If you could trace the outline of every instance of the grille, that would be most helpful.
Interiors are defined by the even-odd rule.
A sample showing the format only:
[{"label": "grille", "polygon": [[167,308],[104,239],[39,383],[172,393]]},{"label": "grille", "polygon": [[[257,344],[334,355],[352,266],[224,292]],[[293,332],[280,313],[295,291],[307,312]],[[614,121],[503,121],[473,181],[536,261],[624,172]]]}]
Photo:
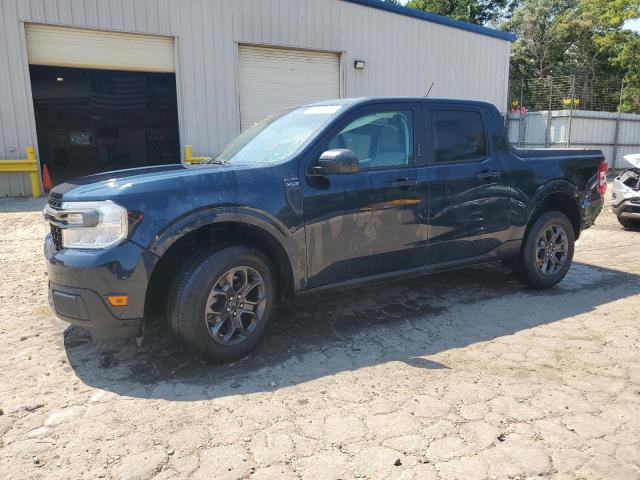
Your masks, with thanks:
[{"label": "grille", "polygon": [[[50,228],[52,237],[54,244],[56,250],[62,250],[62,233],[61,228],[53,224],[50,224]],[[54,209],[59,210],[62,208],[62,195],[58,193],[51,192],[48,201],[49,206]]]},{"label": "grille", "polygon": [[51,224],[50,225],[51,233],[54,244],[56,250],[61,250],[62,248],[62,233],[61,228],[55,225]]},{"label": "grille", "polygon": [[48,203],[52,208],[60,210],[62,206],[62,195],[53,193],[51,193],[49,197]]}]

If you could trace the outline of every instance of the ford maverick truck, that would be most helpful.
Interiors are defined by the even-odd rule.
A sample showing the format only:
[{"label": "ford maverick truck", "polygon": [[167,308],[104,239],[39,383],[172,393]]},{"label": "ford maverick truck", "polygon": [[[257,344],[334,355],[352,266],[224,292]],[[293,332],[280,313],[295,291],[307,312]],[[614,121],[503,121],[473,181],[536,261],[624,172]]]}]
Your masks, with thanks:
[{"label": "ford maverick truck", "polygon": [[220,152],[198,165],[179,164],[131,169],[90,176],[60,184],[52,190],[44,214],[51,231],[45,241],[50,303],[58,317],[96,333],[140,335],[145,318],[161,313],[183,344],[219,362],[241,357],[257,344],[278,303],[301,293],[397,277],[406,277],[492,262],[508,265],[527,286],[542,290],[560,282],[571,266],[575,239],[594,222],[603,205],[607,167],[600,150],[518,150],[509,145],[501,116],[495,106],[482,102],[415,98],[363,98],[328,101],[290,109],[273,115],[247,129]]}]

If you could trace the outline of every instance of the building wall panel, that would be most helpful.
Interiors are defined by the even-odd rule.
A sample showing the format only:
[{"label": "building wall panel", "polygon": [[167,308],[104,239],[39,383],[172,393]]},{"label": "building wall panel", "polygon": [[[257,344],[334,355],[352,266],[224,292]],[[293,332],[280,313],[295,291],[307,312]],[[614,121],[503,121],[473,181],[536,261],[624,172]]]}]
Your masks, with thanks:
[{"label": "building wall panel", "polygon": [[107,3],[109,10],[110,20],[111,24],[111,28],[118,30],[125,30],[124,9],[122,0],[114,0]]},{"label": "building wall panel", "polygon": [[[433,81],[430,96],[488,100],[505,112],[510,45],[507,41],[339,0],[1,0],[0,60],[7,67],[0,72],[0,158],[20,158],[26,146],[37,143],[26,56],[26,47],[21,22],[37,22],[131,32],[175,36],[181,143],[193,145],[196,156],[214,153],[240,131],[237,79],[237,44],[241,43],[313,49],[342,53],[343,96],[390,95],[423,96]],[[27,176],[0,175],[0,195],[29,194]],[[352,67],[355,59],[366,60],[365,71],[357,71]]]},{"label": "building wall panel", "polygon": [[122,9],[123,13],[123,29],[127,31],[138,31],[136,28],[136,23],[135,6],[133,2],[129,0],[121,0]]},{"label": "building wall panel", "polygon": [[64,24],[70,24],[72,21],[71,3],[70,0],[57,0],[57,12],[59,23]]},{"label": "building wall panel", "polygon": [[30,16],[35,20],[33,21],[38,21],[42,22],[46,21],[45,8],[45,2],[42,0],[29,0],[28,2],[30,10]]},{"label": "building wall panel", "polygon": [[[3,1],[0,5],[0,62],[4,67],[0,73],[0,159],[18,159],[25,158],[25,148],[29,145],[36,143],[34,123],[32,124],[33,114],[30,87],[26,64],[24,34],[21,24],[15,20],[19,16],[18,3],[14,1],[9,2]],[[12,196],[27,195],[31,193],[28,174],[0,174],[0,196]],[[24,5],[28,2],[19,2],[23,11],[30,13],[32,5]]]}]

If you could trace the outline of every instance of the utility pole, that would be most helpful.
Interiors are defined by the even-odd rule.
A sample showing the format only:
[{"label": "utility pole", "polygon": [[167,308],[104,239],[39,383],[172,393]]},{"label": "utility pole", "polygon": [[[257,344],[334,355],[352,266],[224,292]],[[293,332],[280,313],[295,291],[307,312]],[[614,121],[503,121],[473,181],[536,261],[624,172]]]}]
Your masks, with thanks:
[{"label": "utility pole", "polygon": [[524,81],[521,81],[519,112],[518,135],[518,148],[524,148],[525,141],[524,136],[524,125],[525,121],[524,104]]},{"label": "utility pole", "polygon": [[573,113],[575,98],[575,74],[573,74],[571,80],[571,100],[568,123],[567,134],[566,144],[567,148],[570,147],[571,139],[572,123],[573,117]]},{"label": "utility pole", "polygon": [[549,90],[549,100],[547,114],[547,120],[545,132],[545,147],[549,149],[551,142],[550,135],[551,123],[552,119],[553,93],[553,77],[548,76]]},{"label": "utility pole", "polygon": [[616,119],[614,134],[614,142],[613,149],[612,164],[611,166],[612,170],[615,170],[617,163],[617,159],[619,152],[619,145],[621,124],[621,120],[622,110],[621,111],[623,93],[624,85],[624,79],[622,79],[621,86],[619,104]]}]

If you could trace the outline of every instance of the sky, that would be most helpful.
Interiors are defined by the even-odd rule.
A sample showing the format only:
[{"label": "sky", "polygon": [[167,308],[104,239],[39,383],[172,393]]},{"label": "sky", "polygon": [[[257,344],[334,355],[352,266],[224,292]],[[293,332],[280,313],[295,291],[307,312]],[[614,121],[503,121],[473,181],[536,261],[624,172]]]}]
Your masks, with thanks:
[{"label": "sky", "polygon": [[633,30],[637,32],[640,32],[640,18],[636,19],[635,19],[627,21],[624,26],[629,29]]}]

